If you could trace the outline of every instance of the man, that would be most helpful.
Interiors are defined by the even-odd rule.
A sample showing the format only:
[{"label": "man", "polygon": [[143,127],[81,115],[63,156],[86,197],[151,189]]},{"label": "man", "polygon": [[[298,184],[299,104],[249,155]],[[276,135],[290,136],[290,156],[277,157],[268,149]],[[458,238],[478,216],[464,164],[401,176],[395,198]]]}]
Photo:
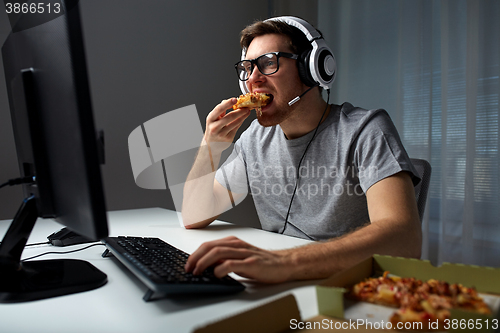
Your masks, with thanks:
[{"label": "man", "polygon": [[[233,272],[241,276],[263,282],[274,283],[292,280],[324,278],[350,266],[376,253],[419,258],[422,236],[413,186],[418,180],[414,169],[386,112],[382,110],[363,110],[346,103],[342,105],[329,105],[323,100],[319,86],[304,84],[297,66],[298,56],[311,45],[300,30],[280,21],[256,22],[242,31],[241,44],[246,51],[245,60],[251,60],[239,65],[247,72],[244,83],[250,92],[262,92],[272,95],[272,101],[237,141],[231,157],[214,176],[222,151],[228,148],[241,124],[251,111],[245,108],[226,113],[236,102],[235,97],[223,101],[206,117],[206,130],[202,144],[185,186],[182,214],[185,228],[202,228],[210,224],[221,213],[240,201],[248,188],[252,194],[263,229],[303,238],[322,241],[298,248],[278,251],[268,251],[253,246],[234,237],[230,237],[202,244],[188,259],[186,270],[197,274],[213,264],[216,276],[221,277]],[[307,91],[299,101],[290,106],[288,102]]]}]

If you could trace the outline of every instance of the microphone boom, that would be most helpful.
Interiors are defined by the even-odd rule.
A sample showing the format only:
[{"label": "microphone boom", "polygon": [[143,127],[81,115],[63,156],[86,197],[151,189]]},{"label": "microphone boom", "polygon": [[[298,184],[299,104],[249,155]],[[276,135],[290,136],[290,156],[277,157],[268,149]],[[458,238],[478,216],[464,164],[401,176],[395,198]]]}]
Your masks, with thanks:
[{"label": "microphone boom", "polygon": [[296,97],[290,101],[288,103],[289,106],[291,106],[297,102],[308,92],[313,88],[319,85],[317,84],[313,86],[312,86],[309,88],[304,92],[300,95]]}]

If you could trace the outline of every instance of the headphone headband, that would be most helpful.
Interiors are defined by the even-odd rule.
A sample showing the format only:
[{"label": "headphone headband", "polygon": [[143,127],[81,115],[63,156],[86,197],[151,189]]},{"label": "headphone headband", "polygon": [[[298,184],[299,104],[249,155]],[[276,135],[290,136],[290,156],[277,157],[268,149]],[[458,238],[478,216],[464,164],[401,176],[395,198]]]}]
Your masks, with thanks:
[{"label": "headphone headband", "polygon": [[[313,26],[303,19],[291,16],[281,16],[268,19],[264,21],[281,21],[300,30],[305,36],[311,44],[312,49],[309,53],[298,59],[299,73],[303,82],[309,86],[318,85],[327,90],[331,88],[336,76],[336,62],[333,54],[321,35]],[[241,90],[244,94],[249,92],[245,82],[241,81],[239,82]],[[242,48],[241,60],[244,60],[246,55],[246,48]]]},{"label": "headphone headband", "polygon": [[316,39],[322,38],[321,34],[310,24],[306,21],[302,19],[296,17],[290,16],[282,16],[268,19],[263,22],[270,21],[280,21],[286,23],[299,29],[305,35],[307,39],[311,42]]}]

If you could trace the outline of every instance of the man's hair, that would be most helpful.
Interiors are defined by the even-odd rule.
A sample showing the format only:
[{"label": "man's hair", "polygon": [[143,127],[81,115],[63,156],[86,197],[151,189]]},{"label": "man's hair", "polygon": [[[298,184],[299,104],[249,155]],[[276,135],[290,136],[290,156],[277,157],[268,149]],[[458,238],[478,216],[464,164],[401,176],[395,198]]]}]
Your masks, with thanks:
[{"label": "man's hair", "polygon": [[269,34],[277,34],[286,36],[288,39],[289,45],[292,52],[299,55],[303,53],[303,52],[312,48],[310,43],[302,31],[295,27],[290,25],[283,21],[257,21],[243,29],[241,33],[240,44],[242,48],[247,49],[254,38],[257,37]]}]

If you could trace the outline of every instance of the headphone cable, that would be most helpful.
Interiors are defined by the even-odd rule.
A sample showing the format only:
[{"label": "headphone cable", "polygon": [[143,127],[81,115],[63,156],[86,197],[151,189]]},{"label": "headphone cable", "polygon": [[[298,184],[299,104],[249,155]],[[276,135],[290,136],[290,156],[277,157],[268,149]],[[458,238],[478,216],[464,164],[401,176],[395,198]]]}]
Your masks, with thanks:
[{"label": "headphone cable", "polygon": [[322,115],[311,139],[307,145],[301,158],[299,161],[297,168],[296,182],[295,186],[290,202],[285,220],[284,226],[280,234],[284,234],[288,224],[290,224],[300,231],[310,239],[316,240],[290,222],[288,220],[293,200],[295,196],[300,176],[300,166],[304,158],[309,147],[316,135],[323,118],[329,105],[330,91],[328,88],[327,93],[327,101],[325,109]]}]

